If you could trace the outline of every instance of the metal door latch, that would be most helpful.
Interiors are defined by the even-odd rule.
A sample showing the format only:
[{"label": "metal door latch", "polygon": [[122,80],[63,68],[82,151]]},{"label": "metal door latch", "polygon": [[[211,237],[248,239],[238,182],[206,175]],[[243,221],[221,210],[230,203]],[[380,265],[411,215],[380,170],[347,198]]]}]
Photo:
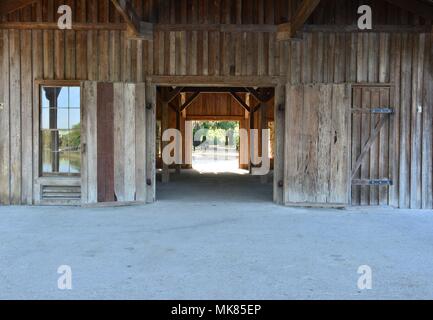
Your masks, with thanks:
[{"label": "metal door latch", "polygon": [[3,110],[4,109],[4,105],[5,105],[2,101],[0,104],[0,110]]}]

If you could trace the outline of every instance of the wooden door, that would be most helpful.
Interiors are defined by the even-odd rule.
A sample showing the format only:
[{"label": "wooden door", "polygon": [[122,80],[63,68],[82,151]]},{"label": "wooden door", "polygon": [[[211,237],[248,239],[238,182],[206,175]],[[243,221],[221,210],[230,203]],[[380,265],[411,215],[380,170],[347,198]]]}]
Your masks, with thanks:
[{"label": "wooden door", "polygon": [[349,119],[350,101],[351,94],[349,85],[289,85],[287,89],[285,141],[285,183],[284,190],[286,205],[317,206],[344,206],[349,204],[350,177],[349,172],[349,129],[350,123]]},{"label": "wooden door", "polygon": [[152,125],[147,118],[150,112],[151,119],[154,106],[146,102],[146,84],[83,82],[82,87],[82,99],[83,103],[82,120],[82,202],[86,204],[120,202],[146,202],[153,198],[151,185],[154,181],[151,168],[152,162],[146,152],[148,145],[147,128]]},{"label": "wooden door", "polygon": [[391,88],[388,86],[355,86],[353,89],[351,139],[351,151],[352,171],[351,175],[352,183],[352,205],[366,205],[370,206],[385,205],[389,205],[389,189],[393,185],[392,174],[392,160],[394,152],[393,135],[393,121],[390,121],[394,114],[394,110],[391,104]]}]

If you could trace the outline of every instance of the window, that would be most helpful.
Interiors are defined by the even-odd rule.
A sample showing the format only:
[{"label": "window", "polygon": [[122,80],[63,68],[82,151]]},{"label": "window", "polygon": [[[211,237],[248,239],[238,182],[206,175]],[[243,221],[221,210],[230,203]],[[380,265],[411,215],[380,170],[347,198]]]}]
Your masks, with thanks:
[{"label": "window", "polygon": [[72,86],[64,86],[60,87],[48,86],[41,86],[41,115],[40,122],[41,170],[42,176],[58,175],[65,176],[79,176],[81,169],[81,126],[80,121],[81,117],[80,106],[80,87]]}]

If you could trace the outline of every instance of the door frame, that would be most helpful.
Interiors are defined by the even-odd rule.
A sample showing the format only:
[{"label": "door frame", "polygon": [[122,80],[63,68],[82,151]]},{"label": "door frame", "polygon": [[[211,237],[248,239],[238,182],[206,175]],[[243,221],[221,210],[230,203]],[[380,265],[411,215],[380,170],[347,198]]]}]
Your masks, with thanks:
[{"label": "door frame", "polygon": [[275,144],[276,148],[274,162],[273,195],[273,201],[277,204],[284,205],[284,159],[285,131],[286,77],[276,76],[183,76],[150,76],[146,78],[147,88],[150,91],[146,94],[146,98],[152,105],[152,111],[148,107],[147,121],[151,121],[153,124],[148,123],[147,147],[149,148],[148,157],[152,156],[152,160],[148,158],[148,177],[152,176],[152,181],[148,181],[148,185],[152,182],[150,187],[153,188],[153,199],[148,198],[149,203],[156,201],[156,157],[155,153],[156,147],[156,90],[157,86],[176,87],[180,86],[191,87],[270,87],[274,88],[275,92],[274,115],[275,113]]}]

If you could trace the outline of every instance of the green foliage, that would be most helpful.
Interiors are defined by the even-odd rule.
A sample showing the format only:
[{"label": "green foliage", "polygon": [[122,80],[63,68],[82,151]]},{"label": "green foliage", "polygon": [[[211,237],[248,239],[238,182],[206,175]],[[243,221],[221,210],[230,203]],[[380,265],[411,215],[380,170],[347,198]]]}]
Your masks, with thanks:
[{"label": "green foliage", "polygon": [[194,122],[193,129],[193,137],[200,130],[204,129],[208,131],[207,137],[210,144],[226,144],[226,135],[230,136],[229,140],[234,142],[237,146],[239,142],[238,138],[239,134],[239,123],[235,121],[200,121],[198,122]]}]

